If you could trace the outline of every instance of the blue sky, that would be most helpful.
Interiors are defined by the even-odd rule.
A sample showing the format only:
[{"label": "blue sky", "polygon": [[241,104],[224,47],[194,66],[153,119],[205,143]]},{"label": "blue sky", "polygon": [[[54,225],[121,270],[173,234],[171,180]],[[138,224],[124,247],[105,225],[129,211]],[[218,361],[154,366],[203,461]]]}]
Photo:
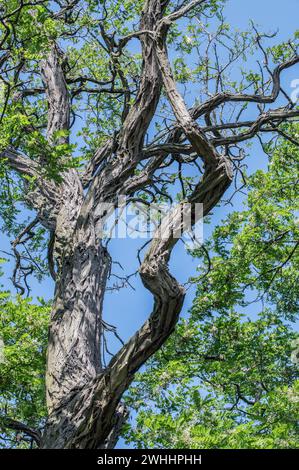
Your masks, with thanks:
[{"label": "blue sky", "polygon": [[[250,18],[266,32],[273,32],[279,30],[276,42],[280,42],[289,38],[295,30],[299,28],[298,22],[299,14],[299,0],[286,0],[282,2],[275,0],[228,0],[225,10],[226,21],[239,30],[247,29]],[[152,297],[144,288],[136,275],[132,280],[135,290],[129,288],[123,289],[119,292],[107,293],[104,305],[104,316],[105,320],[117,326],[123,340],[127,340],[146,319],[151,311],[152,303]],[[116,244],[113,240],[110,245],[110,250],[114,260],[121,263],[126,273],[133,273],[138,267],[136,256],[136,241],[128,240],[118,240]],[[175,248],[171,260],[170,267],[173,274],[183,283],[187,281],[190,275],[194,275],[196,268],[196,261],[187,255],[183,244],[179,242]],[[259,145],[255,142],[251,150],[251,154],[247,160],[249,172],[266,167],[266,160]],[[42,296],[46,298],[52,298],[54,283],[48,279],[39,284],[35,281],[32,282],[32,295],[37,296]],[[212,230],[231,209],[227,206],[214,209],[211,225],[204,227],[204,237],[208,236]],[[283,83],[286,90],[290,91],[291,80],[299,78],[299,66],[285,72],[283,76]],[[188,290],[182,315],[185,315],[191,305],[194,294],[194,288]],[[12,270],[12,265],[10,262],[5,269],[5,276],[1,281],[6,286],[12,288],[9,280]],[[1,234],[1,250],[10,250],[9,241]],[[240,196],[234,199],[236,209],[240,207],[242,203]],[[115,351],[118,344],[112,339],[110,350]]]}]

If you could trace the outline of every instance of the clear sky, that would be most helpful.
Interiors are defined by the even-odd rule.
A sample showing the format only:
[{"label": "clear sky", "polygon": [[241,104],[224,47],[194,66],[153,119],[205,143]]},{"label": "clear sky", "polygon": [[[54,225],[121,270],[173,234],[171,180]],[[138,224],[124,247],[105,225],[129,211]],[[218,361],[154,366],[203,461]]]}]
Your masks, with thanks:
[{"label": "clear sky", "polygon": [[[227,21],[235,28],[240,30],[248,28],[250,18],[265,31],[270,32],[279,31],[276,42],[280,42],[289,38],[295,30],[299,28],[298,20],[299,16],[299,0],[287,0],[283,2],[276,0],[228,0],[225,10]],[[136,291],[129,288],[116,292],[107,293],[104,305],[104,311],[105,319],[110,323],[117,325],[119,333],[123,340],[127,340],[145,320],[151,311],[152,303],[151,295],[142,286],[137,276],[131,279]],[[127,273],[133,273],[138,267],[136,256],[136,242],[131,240],[111,241],[110,248],[114,260],[120,262]],[[196,267],[196,261],[187,255],[183,243],[178,243],[173,253],[170,265],[172,273],[182,282],[187,282],[189,275],[194,275]],[[251,155],[247,161],[249,172],[265,167],[266,162],[259,146],[254,144]],[[53,281],[45,280],[39,285],[36,281],[32,281],[33,295],[51,298],[53,293]],[[214,226],[232,209],[226,205],[213,210],[212,225],[204,227],[204,237],[208,236]],[[290,91],[291,81],[299,78],[299,66],[291,71],[286,71],[283,76],[283,83],[286,90]],[[195,289],[190,289],[187,294],[186,300],[183,310],[184,316],[191,304]],[[2,283],[11,288],[10,278],[12,265],[8,263]],[[1,249],[10,250],[9,244],[6,238],[1,235]],[[241,203],[240,195],[234,200],[236,208],[240,207]],[[117,345],[113,339],[110,349],[115,352]]]}]

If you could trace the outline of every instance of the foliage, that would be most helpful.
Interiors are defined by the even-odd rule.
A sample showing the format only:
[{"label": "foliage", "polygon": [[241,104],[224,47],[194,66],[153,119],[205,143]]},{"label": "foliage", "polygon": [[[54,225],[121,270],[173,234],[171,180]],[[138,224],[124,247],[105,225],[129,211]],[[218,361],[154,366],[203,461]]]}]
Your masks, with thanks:
[{"label": "foliage", "polygon": [[[7,292],[1,291],[0,296],[0,337],[4,346],[0,371],[0,403],[1,407],[0,424],[1,428],[1,417],[8,417],[23,421],[33,426],[41,425],[46,414],[45,403],[44,377],[45,371],[45,356],[50,306],[44,303],[41,298],[38,305],[32,303],[31,299],[14,298]],[[5,434],[0,436],[0,446],[6,445],[2,439],[12,439],[13,446],[19,446],[15,438],[15,432],[6,430]]]}]

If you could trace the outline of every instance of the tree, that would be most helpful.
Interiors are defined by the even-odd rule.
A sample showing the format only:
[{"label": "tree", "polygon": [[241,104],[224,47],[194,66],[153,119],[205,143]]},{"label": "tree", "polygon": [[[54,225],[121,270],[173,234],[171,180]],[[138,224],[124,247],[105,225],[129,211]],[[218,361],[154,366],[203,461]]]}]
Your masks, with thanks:
[{"label": "tree", "polygon": [[[298,448],[298,410],[299,392],[298,369],[299,337],[294,325],[298,317],[298,222],[297,215],[299,199],[298,186],[298,146],[280,141],[272,154],[268,172],[258,171],[248,180],[249,191],[245,210],[233,212],[216,228],[210,240],[192,255],[203,260],[197,278],[193,279],[197,286],[197,291],[189,317],[180,321],[176,331],[148,363],[146,371],[137,375],[127,397],[127,402],[138,413],[134,425],[126,428],[126,439],[141,448]],[[294,138],[298,128],[292,131]]]},{"label": "tree", "polygon": [[[116,2],[87,0],[59,1],[41,1],[29,2],[5,1],[1,7],[1,126],[0,132],[3,230],[17,238],[11,244],[17,261],[12,281],[22,295],[27,290],[29,274],[42,275],[49,272],[55,283],[55,296],[51,310],[46,370],[47,420],[38,444],[43,448],[101,448],[114,446],[128,412],[120,400],[131,383],[137,370],[159,349],[174,330],[184,301],[184,289],[169,272],[168,263],[177,239],[170,228],[180,221],[182,203],[203,204],[203,214],[208,215],[234,181],[238,181],[245,152],[241,144],[265,133],[283,133],[286,139],[293,139],[282,129],[285,122],[298,116],[299,110],[281,87],[281,73],[299,62],[296,50],[298,37],[281,46],[265,49],[263,43],[266,38],[254,26],[252,32],[231,34],[222,14],[222,1],[195,0],[188,2],[156,0]],[[180,203],[160,222],[167,236],[161,238],[155,233],[138,270],[143,284],[153,294],[154,306],[148,320],[119,351],[105,368],[101,358],[101,345],[104,329],[102,314],[103,301],[112,261],[101,235],[101,227],[107,211],[105,202],[116,208],[119,196],[146,203],[169,199],[174,192]],[[258,74],[244,71],[239,81],[230,81],[228,70],[251,52],[263,54]],[[189,108],[183,94],[183,87],[192,86],[193,80],[199,84],[197,100]],[[198,52],[198,64],[190,68],[185,59],[190,52]],[[209,16],[216,22],[216,34],[211,36],[208,30]],[[178,56],[172,65],[167,52],[175,46]],[[254,118],[242,120],[250,103],[253,107]],[[78,131],[80,114],[86,114],[85,124]],[[192,224],[197,222],[196,213],[192,208]],[[46,245],[48,255],[45,263],[42,254]],[[24,219],[20,207],[27,208]],[[141,52],[134,50],[137,41]]]},{"label": "tree", "polygon": [[3,446],[18,447],[40,444],[41,433],[36,429],[44,423],[46,415],[44,392],[44,378],[45,356],[47,341],[47,329],[49,321],[50,305],[35,305],[28,299],[18,298],[16,302],[12,300],[8,292],[0,292],[0,335],[4,345],[5,353],[1,362],[0,385],[1,420],[0,425],[1,435],[0,439]]}]

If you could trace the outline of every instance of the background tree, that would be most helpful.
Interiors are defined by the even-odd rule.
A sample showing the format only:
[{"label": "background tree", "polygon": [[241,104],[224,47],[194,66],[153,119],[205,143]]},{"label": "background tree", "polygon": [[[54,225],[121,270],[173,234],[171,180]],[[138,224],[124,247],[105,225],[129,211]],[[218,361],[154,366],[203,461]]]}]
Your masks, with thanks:
[{"label": "background tree", "polygon": [[[245,153],[242,144],[263,133],[282,133],[286,140],[294,140],[283,127],[285,122],[298,116],[299,111],[281,86],[280,76],[283,71],[299,62],[295,38],[280,47],[265,49],[262,35],[253,26],[253,31],[233,36],[224,20],[221,1],[194,0],[190,2],[174,2],[150,0],[140,3],[99,1],[41,1],[31,2],[5,2],[1,7],[1,126],[0,131],[3,229],[15,238],[11,245],[17,262],[12,281],[22,295],[29,288],[28,275],[42,276],[49,271],[55,282],[55,297],[51,310],[47,356],[46,388],[48,416],[42,434],[34,430],[37,444],[43,448],[97,448],[114,446],[127,412],[120,400],[134,378],[135,373],[163,344],[175,328],[184,301],[184,289],[168,271],[168,262],[177,240],[172,234],[162,239],[154,235],[142,259],[139,271],[144,286],[153,294],[154,306],[148,320],[105,366],[101,351],[105,325],[102,318],[102,307],[112,261],[100,229],[105,213],[103,203],[117,204],[119,195],[146,203],[176,197],[180,201],[203,204],[204,215],[209,214],[233,181],[238,182]],[[264,63],[258,63],[258,73],[243,72],[238,83],[229,79],[232,67],[251,52],[259,53]],[[194,81],[198,83],[196,100],[190,106],[182,91]],[[165,228],[179,217],[180,205],[172,210],[171,217],[161,221]],[[192,52],[198,54],[195,66],[190,67],[184,58]],[[26,432],[26,423],[16,423],[9,415],[7,423]],[[216,33],[211,35],[208,29],[209,17],[216,23]],[[168,55],[171,49],[177,48],[177,56],[171,65]],[[86,116],[83,127],[79,122],[80,113]],[[47,245],[47,260],[42,256]]]},{"label": "background tree", "polygon": [[39,445],[41,434],[37,429],[43,425],[46,417],[44,372],[45,364],[45,355],[47,343],[47,329],[49,321],[50,306],[44,305],[34,305],[27,299],[18,298],[16,302],[11,299],[8,292],[0,292],[0,333],[4,346],[4,354],[1,362],[0,385],[1,421],[0,419],[1,447],[25,447]]}]

